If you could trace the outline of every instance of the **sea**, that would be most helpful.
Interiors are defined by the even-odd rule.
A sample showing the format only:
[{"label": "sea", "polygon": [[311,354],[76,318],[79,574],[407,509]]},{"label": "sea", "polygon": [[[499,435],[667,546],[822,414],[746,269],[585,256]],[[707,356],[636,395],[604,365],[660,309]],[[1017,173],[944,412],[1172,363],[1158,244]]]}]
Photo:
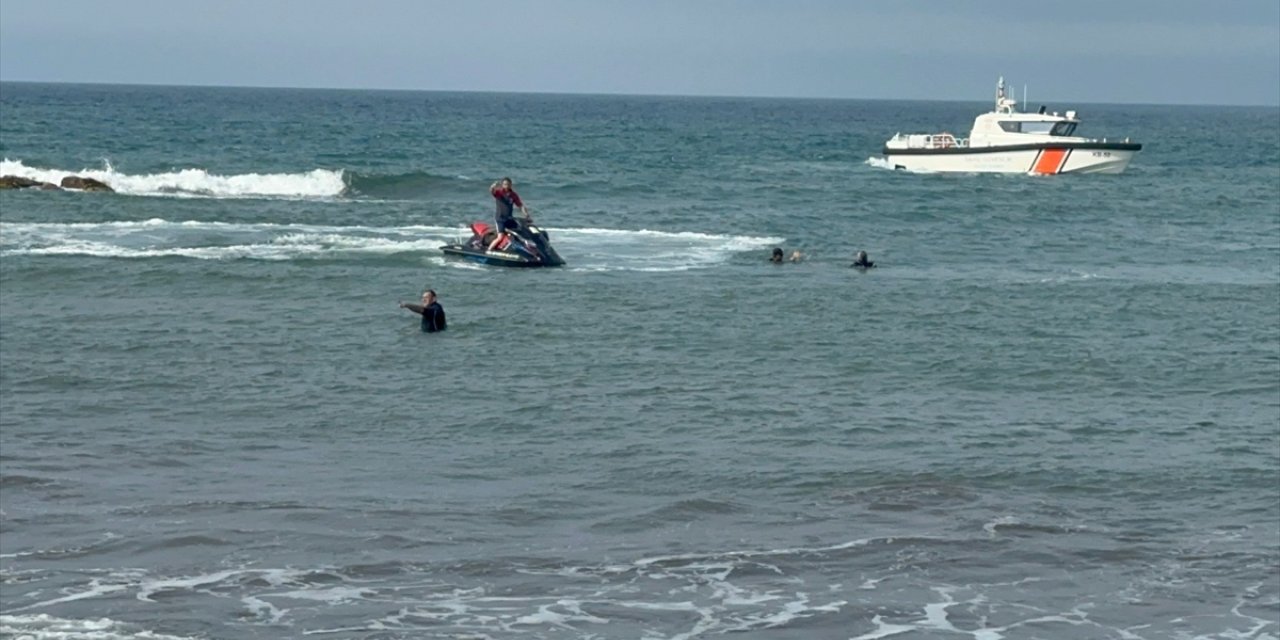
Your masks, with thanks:
[{"label": "sea", "polygon": [[[25,640],[452,639],[1280,639],[1280,107],[1050,103],[1049,110],[1077,109],[1083,135],[1145,145],[1123,175],[934,175],[893,170],[881,145],[897,132],[965,131],[990,104],[985,86],[964,102],[32,84],[0,83],[0,173],[56,183],[69,174],[105,181],[115,193],[36,189],[0,191],[0,637]],[[446,257],[439,249],[494,213],[488,185],[507,175],[567,265],[549,269],[503,269]],[[427,287],[439,293],[449,329],[428,335],[400,301],[416,302]],[[800,262],[769,263],[773,247],[803,253]],[[857,250],[867,250],[876,268],[850,268]]]}]

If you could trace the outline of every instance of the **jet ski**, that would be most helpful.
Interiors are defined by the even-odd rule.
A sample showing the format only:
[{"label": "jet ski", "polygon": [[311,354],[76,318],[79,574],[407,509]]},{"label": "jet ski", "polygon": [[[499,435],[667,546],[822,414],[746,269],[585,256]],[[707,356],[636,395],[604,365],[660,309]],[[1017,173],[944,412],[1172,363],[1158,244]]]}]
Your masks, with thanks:
[{"label": "jet ski", "polygon": [[546,232],[534,225],[531,219],[515,218],[507,227],[505,236],[491,251],[487,248],[494,238],[493,224],[479,221],[470,223],[471,237],[464,242],[460,239],[458,243],[441,246],[441,250],[446,254],[460,257],[483,264],[512,267],[540,267],[561,266],[566,263],[551,246]]}]

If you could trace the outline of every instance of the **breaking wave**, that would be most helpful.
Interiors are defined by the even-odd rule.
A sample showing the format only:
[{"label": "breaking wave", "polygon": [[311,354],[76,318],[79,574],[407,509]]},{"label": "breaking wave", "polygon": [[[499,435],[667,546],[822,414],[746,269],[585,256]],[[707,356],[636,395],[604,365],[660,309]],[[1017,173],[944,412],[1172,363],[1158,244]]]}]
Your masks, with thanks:
[{"label": "breaking wave", "polygon": [[291,199],[334,198],[343,195],[347,189],[343,170],[317,169],[300,173],[253,173],[230,175],[215,174],[201,168],[188,168],[168,172],[136,175],[118,172],[108,161],[103,161],[103,168],[74,170],[26,166],[21,160],[6,159],[0,162],[0,175],[21,177],[57,184],[65,177],[74,175],[98,180],[108,185],[118,193],[137,196],[200,197],[215,198],[272,198]]}]

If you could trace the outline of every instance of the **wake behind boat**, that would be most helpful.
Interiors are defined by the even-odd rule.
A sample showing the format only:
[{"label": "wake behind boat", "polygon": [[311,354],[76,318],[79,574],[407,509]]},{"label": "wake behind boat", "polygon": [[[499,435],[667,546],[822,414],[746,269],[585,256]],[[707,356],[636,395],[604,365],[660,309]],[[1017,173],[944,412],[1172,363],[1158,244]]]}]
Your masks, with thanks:
[{"label": "wake behind boat", "polygon": [[1143,145],[1128,141],[1113,141],[1090,139],[1072,135],[1080,122],[1075,111],[1066,111],[1065,115],[1046,113],[1044,106],[1036,113],[1015,112],[1016,101],[1006,97],[1004,80],[999,78],[994,111],[976,116],[969,138],[957,138],[949,133],[896,135],[884,145],[883,154],[895,169],[931,172],[1063,174],[1068,173],[1121,173]]},{"label": "wake behind boat", "polygon": [[445,254],[459,257],[483,264],[511,267],[544,267],[561,266],[566,264],[551,245],[546,232],[533,224],[531,219],[513,218],[515,227],[507,227],[505,236],[492,250],[488,248],[494,236],[493,224],[478,221],[470,223],[471,238],[439,247]]}]

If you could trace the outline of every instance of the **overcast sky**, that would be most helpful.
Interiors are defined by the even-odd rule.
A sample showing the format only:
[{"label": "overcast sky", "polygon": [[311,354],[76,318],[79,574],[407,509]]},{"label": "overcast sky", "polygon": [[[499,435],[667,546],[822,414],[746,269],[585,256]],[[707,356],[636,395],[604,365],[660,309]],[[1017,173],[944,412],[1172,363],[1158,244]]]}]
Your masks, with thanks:
[{"label": "overcast sky", "polygon": [[690,95],[989,100],[998,74],[1019,90],[1028,85],[1033,102],[1280,105],[1280,0],[1092,0],[1008,2],[977,0],[0,0],[0,80],[160,84]]}]

